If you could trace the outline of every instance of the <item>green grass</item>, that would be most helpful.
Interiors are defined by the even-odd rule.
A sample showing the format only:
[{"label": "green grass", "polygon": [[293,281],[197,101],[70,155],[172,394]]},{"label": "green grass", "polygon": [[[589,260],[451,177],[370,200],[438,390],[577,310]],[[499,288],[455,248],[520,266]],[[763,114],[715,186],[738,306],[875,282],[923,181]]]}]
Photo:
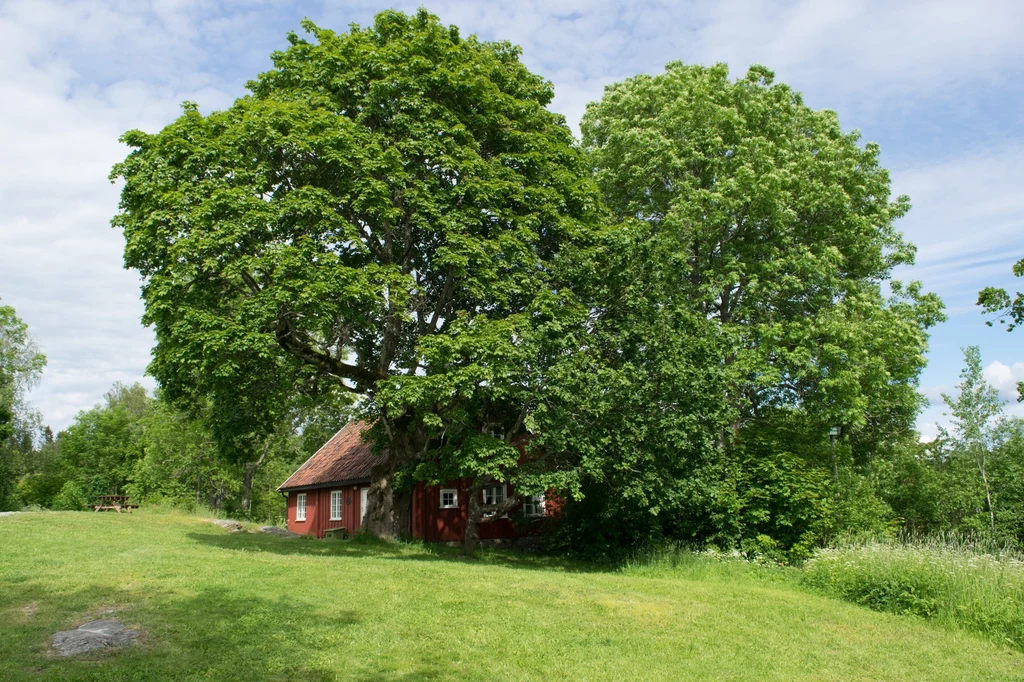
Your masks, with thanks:
[{"label": "green grass", "polygon": [[[231,534],[211,524],[179,514],[134,514],[38,513],[0,518],[0,680],[540,680],[1001,680],[1024,679],[1024,654],[976,637],[931,626],[920,619],[883,614],[802,591],[787,579],[779,580],[743,569],[632,566],[621,572],[587,570],[586,566],[494,553],[474,561],[459,560],[442,549],[352,541],[288,540],[261,535]],[[118,618],[146,633],[142,647],[67,660],[47,654],[51,633],[79,625],[105,608],[116,608]]]},{"label": "green grass", "polygon": [[980,548],[955,540],[936,538],[930,540],[853,543],[832,549],[821,550],[803,567],[802,578],[804,582],[829,594],[882,611],[922,616],[947,627],[977,633],[1024,650],[1024,564],[1017,555],[988,547]]}]

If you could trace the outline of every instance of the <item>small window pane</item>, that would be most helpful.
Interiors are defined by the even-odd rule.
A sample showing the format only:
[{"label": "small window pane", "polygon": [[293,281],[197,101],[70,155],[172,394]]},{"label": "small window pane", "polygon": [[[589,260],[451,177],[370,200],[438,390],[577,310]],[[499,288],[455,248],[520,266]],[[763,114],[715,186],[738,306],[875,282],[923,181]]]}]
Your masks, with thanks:
[{"label": "small window pane", "polygon": [[296,508],[296,521],[306,521],[306,493],[301,493],[297,495]]},{"label": "small window pane", "polygon": [[342,520],[342,491],[331,491],[331,506],[330,521],[338,521]]},{"label": "small window pane", "polygon": [[505,486],[502,485],[483,488],[483,503],[486,505],[495,505],[503,503],[505,500]]},{"label": "small window pane", "polygon": [[442,489],[440,493],[440,504],[441,508],[454,508],[458,506],[457,495],[457,489]]},{"label": "small window pane", "polygon": [[544,516],[544,497],[542,493],[541,495],[528,496],[524,498],[523,507],[523,511],[526,516]]}]

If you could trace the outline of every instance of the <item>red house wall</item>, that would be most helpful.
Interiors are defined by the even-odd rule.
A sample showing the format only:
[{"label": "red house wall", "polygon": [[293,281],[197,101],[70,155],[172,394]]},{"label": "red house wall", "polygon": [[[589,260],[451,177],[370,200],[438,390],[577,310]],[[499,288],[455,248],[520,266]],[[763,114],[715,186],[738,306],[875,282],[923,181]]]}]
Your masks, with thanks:
[{"label": "red house wall", "polygon": [[[345,486],[330,486],[297,492],[289,492],[287,506],[287,530],[303,535],[312,535],[321,539],[327,529],[342,527],[352,535],[359,530],[361,523],[360,489],[368,486],[362,485],[347,485]],[[342,490],[342,519],[338,521],[330,521],[330,494],[336,490]],[[297,498],[300,493],[306,493],[306,521],[297,521]]]},{"label": "red house wall", "polygon": [[[412,527],[411,532],[413,537],[430,542],[459,542],[463,540],[468,514],[470,479],[461,479],[436,486],[428,486],[422,483],[417,485],[413,493]],[[537,517],[525,532],[519,532],[509,518],[501,518],[481,523],[476,527],[479,540],[512,539],[535,533],[545,518],[551,518],[561,506],[554,496],[546,495],[545,517]],[[441,489],[458,489],[458,508],[441,508]],[[506,485],[506,496],[514,495],[514,490],[511,485]],[[519,506],[512,508],[510,515],[518,512]]]},{"label": "red house wall", "polygon": [[[463,539],[468,515],[470,479],[461,479],[436,486],[430,486],[420,483],[413,489],[410,533],[413,537],[430,542],[459,542]],[[291,532],[323,538],[326,529],[342,527],[351,535],[359,531],[362,519],[360,489],[368,486],[364,485],[330,486],[306,490],[306,521],[297,521],[297,492],[289,492],[287,506],[287,527]],[[510,519],[502,518],[478,524],[479,540],[511,539],[534,533],[545,519],[557,514],[560,504],[557,497],[546,495],[545,517],[538,517],[525,532],[518,531]],[[330,521],[330,493],[334,490],[343,490],[342,521]],[[441,489],[458,489],[458,508],[440,508]],[[506,485],[506,496],[512,496],[512,486]],[[514,508],[511,513],[517,512],[519,508]]]}]

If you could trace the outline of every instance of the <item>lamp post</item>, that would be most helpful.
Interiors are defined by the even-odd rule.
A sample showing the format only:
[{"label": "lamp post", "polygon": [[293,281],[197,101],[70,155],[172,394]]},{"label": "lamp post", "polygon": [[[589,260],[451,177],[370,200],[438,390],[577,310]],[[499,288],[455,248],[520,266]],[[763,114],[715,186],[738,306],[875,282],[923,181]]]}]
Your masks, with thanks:
[{"label": "lamp post", "polygon": [[835,447],[836,441],[839,436],[841,436],[842,430],[842,426],[832,426],[829,430],[829,434],[831,450],[833,477],[837,486],[836,491],[837,498],[838,496],[838,468]]}]

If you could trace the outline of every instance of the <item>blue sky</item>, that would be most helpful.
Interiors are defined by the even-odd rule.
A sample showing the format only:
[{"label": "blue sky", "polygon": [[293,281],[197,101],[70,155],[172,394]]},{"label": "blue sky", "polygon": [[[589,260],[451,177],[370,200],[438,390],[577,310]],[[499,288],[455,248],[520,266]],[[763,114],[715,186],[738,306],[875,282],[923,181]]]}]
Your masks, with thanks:
[{"label": "blue sky", "polygon": [[[921,388],[933,403],[918,422],[924,436],[930,438],[943,415],[939,393],[953,389],[961,364],[960,346],[980,344],[988,378],[1011,401],[1017,380],[1024,380],[1024,330],[1013,335],[986,327],[974,303],[978,289],[988,284],[1022,288],[1009,271],[1024,252],[1024,3],[943,1],[671,2],[615,3],[601,0],[456,2],[451,0],[426,5],[443,20],[486,39],[507,39],[522,46],[525,64],[555,83],[555,108],[576,128],[587,102],[600,98],[604,86],[637,73],[657,73],[670,60],[707,64],[726,61],[737,77],[752,63],[763,63],[803,94],[810,107],[836,109],[845,129],[861,129],[865,140],[878,141],[896,193],[909,193],[914,208],[899,226],[919,248],[917,266],[897,273],[904,279],[919,279],[946,301],[950,320],[935,330]],[[138,279],[121,267],[121,236],[107,224],[117,205],[118,188],[107,181],[108,169],[126,153],[116,138],[130,127],[156,131],[175,117],[182,100],[196,100],[204,110],[223,108],[244,92],[244,82],[269,66],[269,56],[304,17],[340,31],[352,22],[368,24],[376,12],[389,6],[413,12],[420,3],[160,0],[5,0],[0,6],[0,234],[0,299],[16,307],[51,360],[30,399],[54,428],[65,427],[79,410],[95,405],[113,382],[142,380],[153,338],[139,323]]]}]

